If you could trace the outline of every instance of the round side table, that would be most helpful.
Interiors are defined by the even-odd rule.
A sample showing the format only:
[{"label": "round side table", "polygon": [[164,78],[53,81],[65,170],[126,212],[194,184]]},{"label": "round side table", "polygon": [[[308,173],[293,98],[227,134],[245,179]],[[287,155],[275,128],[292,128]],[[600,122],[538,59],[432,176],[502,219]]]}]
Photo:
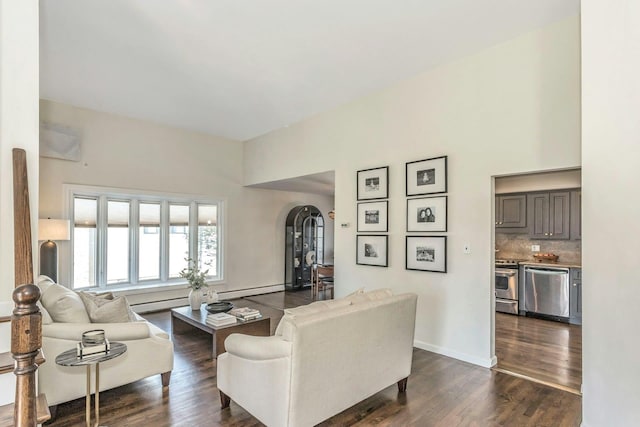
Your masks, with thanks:
[{"label": "round side table", "polygon": [[86,366],[86,377],[87,381],[86,396],[86,423],[87,427],[91,426],[91,406],[90,402],[91,392],[91,366],[95,364],[95,426],[99,426],[99,363],[113,359],[125,353],[127,349],[126,344],[118,342],[110,342],[110,350],[106,353],[100,353],[83,357],[81,358],[77,356],[77,349],[68,350],[58,355],[55,360],[56,364],[63,366]]}]

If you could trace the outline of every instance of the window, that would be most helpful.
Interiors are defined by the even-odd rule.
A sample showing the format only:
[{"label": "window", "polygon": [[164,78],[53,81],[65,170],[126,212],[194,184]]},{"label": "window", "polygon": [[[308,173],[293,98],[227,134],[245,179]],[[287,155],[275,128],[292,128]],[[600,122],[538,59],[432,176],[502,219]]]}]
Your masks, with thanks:
[{"label": "window", "polygon": [[140,286],[183,281],[179,276],[180,271],[187,266],[187,258],[193,258],[203,270],[208,270],[207,276],[209,281],[222,280],[221,245],[221,201],[201,200],[152,194],[135,194],[128,190],[108,190],[79,186],[68,186],[70,216],[73,222],[71,282],[74,288],[126,286]]}]

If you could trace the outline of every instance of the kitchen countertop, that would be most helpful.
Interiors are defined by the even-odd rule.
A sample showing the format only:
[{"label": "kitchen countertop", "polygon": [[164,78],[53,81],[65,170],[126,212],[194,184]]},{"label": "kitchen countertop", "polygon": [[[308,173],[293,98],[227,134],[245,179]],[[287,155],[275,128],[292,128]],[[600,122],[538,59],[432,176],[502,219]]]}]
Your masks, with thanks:
[{"label": "kitchen countertop", "polygon": [[548,267],[573,268],[582,268],[581,263],[574,263],[552,262],[548,262],[526,261],[522,261],[518,264],[523,265],[539,266]]}]

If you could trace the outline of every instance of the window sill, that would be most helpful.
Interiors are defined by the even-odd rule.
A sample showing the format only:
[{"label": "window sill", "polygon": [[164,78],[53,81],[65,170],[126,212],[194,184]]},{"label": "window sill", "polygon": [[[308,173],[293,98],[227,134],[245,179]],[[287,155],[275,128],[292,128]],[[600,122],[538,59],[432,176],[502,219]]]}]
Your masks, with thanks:
[{"label": "window sill", "polygon": [[[148,282],[135,285],[128,284],[122,285],[109,285],[103,288],[101,287],[79,288],[75,291],[104,292],[112,292],[118,295],[132,295],[143,294],[183,289],[190,289],[187,281],[181,280],[166,282]],[[208,281],[207,284],[210,287],[214,287],[218,285],[224,284],[224,280],[217,280],[213,281]]]}]

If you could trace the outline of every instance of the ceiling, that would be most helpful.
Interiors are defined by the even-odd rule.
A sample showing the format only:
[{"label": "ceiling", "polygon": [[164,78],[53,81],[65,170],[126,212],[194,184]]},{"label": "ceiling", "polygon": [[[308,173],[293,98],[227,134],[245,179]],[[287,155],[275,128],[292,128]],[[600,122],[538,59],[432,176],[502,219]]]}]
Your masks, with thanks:
[{"label": "ceiling", "polygon": [[579,12],[579,0],[176,0],[41,0],[41,97],[77,106],[138,118],[243,141],[285,126],[385,87],[438,65]]}]

